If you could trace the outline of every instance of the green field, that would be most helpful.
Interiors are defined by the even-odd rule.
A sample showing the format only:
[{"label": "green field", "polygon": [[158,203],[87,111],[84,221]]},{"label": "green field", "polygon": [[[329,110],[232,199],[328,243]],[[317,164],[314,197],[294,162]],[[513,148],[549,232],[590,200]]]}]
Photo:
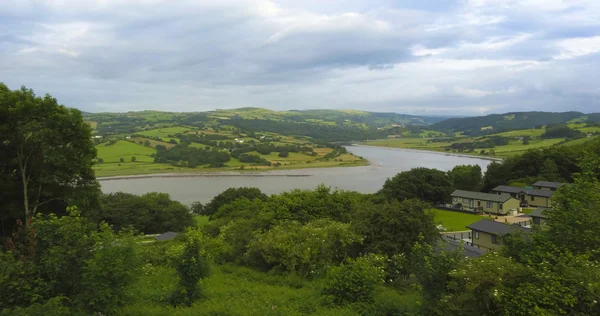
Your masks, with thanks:
[{"label": "green field", "polygon": [[526,136],[535,137],[540,136],[545,133],[545,128],[540,128],[542,129],[533,129],[515,130],[489,135],[492,136],[514,137],[521,137]]},{"label": "green field", "polygon": [[98,157],[103,159],[105,163],[119,163],[121,157],[127,162],[130,162],[132,156],[135,156],[137,162],[153,162],[154,158],[149,156],[157,152],[154,148],[148,147],[124,140],[118,140],[114,145],[101,144],[96,147],[98,151],[97,156]]},{"label": "green field", "polygon": [[184,133],[192,129],[188,127],[176,126],[172,126],[174,127],[169,127],[161,128],[150,130],[138,132],[136,134],[152,137],[166,138],[170,135],[174,135],[180,133]]},{"label": "green field", "polygon": [[469,229],[465,227],[483,218],[477,215],[463,213],[444,210],[434,208],[429,211],[434,213],[434,217],[437,224],[441,224],[448,231],[464,231]]}]

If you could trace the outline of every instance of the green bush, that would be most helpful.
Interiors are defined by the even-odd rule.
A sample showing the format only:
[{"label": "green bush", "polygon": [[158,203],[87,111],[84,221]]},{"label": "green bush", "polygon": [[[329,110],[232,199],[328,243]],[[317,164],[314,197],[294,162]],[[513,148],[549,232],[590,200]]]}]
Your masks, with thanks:
[{"label": "green bush", "polygon": [[373,260],[367,257],[361,257],[354,260],[350,259],[344,264],[339,266],[330,268],[327,274],[323,290],[323,294],[329,297],[333,303],[340,305],[357,302],[372,302],[374,298],[374,292],[377,285],[383,283],[384,271],[382,267],[374,265]]},{"label": "green bush", "polygon": [[200,237],[199,233],[189,230],[186,234],[187,239],[183,248],[182,252],[174,261],[174,265],[179,277],[178,282],[171,296],[170,300],[171,304],[178,306],[180,305],[191,306],[194,301],[202,296],[202,290],[198,284],[200,279],[208,277],[210,273],[210,267],[207,259],[205,253],[201,253]]},{"label": "green bush", "polygon": [[256,238],[248,246],[247,256],[255,258],[262,258],[266,264],[286,271],[297,272],[303,275],[314,274],[329,266],[339,264],[346,258],[351,247],[363,239],[352,231],[350,225],[336,222],[331,220],[317,220],[304,225],[294,221],[279,225],[266,232],[257,234]]}]

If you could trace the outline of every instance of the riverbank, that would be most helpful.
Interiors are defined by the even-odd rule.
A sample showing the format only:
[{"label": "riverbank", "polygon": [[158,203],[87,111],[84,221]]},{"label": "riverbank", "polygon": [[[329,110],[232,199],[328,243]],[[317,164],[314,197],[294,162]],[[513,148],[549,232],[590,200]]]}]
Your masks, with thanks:
[{"label": "riverbank", "polygon": [[[148,169],[134,169],[120,170],[113,172],[105,171],[96,173],[97,180],[101,181],[106,180],[137,179],[150,178],[169,178],[202,177],[226,177],[230,176],[265,177],[283,177],[288,176],[292,177],[305,176],[310,176],[313,174],[291,174],[271,173],[275,171],[286,171],[307,169],[324,168],[357,167],[370,165],[369,161],[365,159],[349,162],[327,161],[311,163],[284,165],[277,167],[269,167],[263,166],[247,167],[243,169],[233,168],[200,168],[194,169],[177,167],[161,164],[149,164]],[[167,168],[156,168],[158,166]]]},{"label": "riverbank", "polygon": [[407,150],[405,151],[417,152],[430,153],[448,156],[462,157],[469,158],[475,158],[484,160],[495,161],[500,162],[504,160],[503,158],[486,156],[487,155],[482,155],[474,153],[473,154],[467,153],[457,153],[449,152],[433,149],[424,149],[420,148],[420,149],[406,147],[386,146],[376,145],[372,145],[368,144],[369,141],[362,143],[357,143],[356,145],[386,149]]}]

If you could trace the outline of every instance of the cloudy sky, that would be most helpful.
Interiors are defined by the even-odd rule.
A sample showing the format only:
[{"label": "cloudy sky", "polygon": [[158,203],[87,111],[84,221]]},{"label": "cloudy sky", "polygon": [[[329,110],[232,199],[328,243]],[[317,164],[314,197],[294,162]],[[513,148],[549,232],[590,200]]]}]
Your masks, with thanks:
[{"label": "cloudy sky", "polygon": [[600,112],[600,1],[595,0],[203,0],[0,0],[0,81],[15,89],[24,84],[40,94],[49,92],[66,105],[93,112],[153,109],[175,111],[199,111],[250,106],[274,109],[356,109],[416,114],[442,114],[471,115],[527,110]]}]

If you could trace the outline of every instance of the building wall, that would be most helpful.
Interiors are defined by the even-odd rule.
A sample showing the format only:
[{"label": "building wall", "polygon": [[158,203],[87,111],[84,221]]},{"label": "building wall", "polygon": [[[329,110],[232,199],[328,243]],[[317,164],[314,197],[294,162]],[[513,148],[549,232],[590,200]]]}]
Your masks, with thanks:
[{"label": "building wall", "polygon": [[[489,201],[490,205],[488,207],[488,201],[482,200],[470,199],[457,197],[453,197],[453,204],[461,203],[463,208],[471,208],[469,201],[473,200],[473,205],[472,209],[477,208],[482,208],[483,212],[495,214],[503,214],[501,215],[507,214],[510,208],[516,208],[512,206],[507,209],[505,204],[502,210],[499,209],[499,203]],[[516,203],[518,208],[518,200]]]},{"label": "building wall", "polygon": [[[551,207],[551,198],[541,197],[537,196],[525,195],[524,201],[525,200],[531,206],[536,206]],[[514,197],[517,201],[517,206],[512,206],[508,209],[513,208],[518,208],[520,204],[520,195],[522,194],[516,194],[516,197]],[[495,192],[501,196],[512,197],[514,196],[509,193],[505,192]]]},{"label": "building wall", "polygon": [[498,242],[498,244],[496,244],[492,243],[492,234],[487,233],[483,232],[478,232],[479,238],[475,238],[477,234],[477,231],[473,230],[472,233],[472,244],[482,246],[484,250],[494,249],[498,248],[502,246],[499,235],[497,238]]},{"label": "building wall", "polygon": [[525,195],[525,199],[528,203],[530,206],[534,206],[551,207],[551,203],[550,198],[542,197],[537,196]]},{"label": "building wall", "polygon": [[519,200],[515,198],[512,198],[503,203],[503,211],[504,209],[507,213],[510,209],[513,209],[518,210],[520,206],[520,202]]},{"label": "building wall", "polygon": [[546,226],[546,219],[544,218],[537,217],[533,217],[532,220],[533,224],[540,225],[538,226],[542,227]]}]

